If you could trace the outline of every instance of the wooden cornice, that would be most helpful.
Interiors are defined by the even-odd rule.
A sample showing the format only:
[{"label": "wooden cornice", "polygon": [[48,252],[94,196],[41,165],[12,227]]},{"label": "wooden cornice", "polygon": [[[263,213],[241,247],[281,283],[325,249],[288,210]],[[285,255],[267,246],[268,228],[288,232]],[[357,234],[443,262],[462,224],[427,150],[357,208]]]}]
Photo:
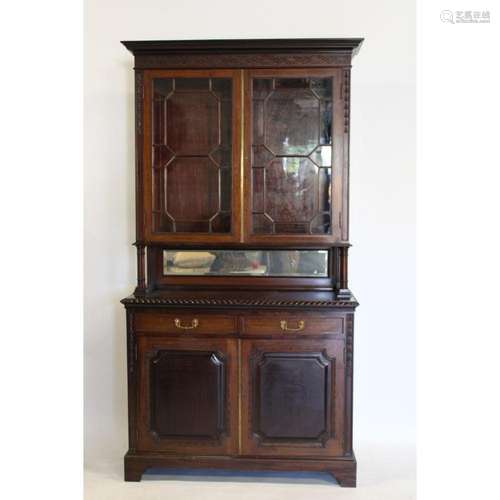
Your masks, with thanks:
[{"label": "wooden cornice", "polygon": [[307,39],[236,39],[214,40],[181,40],[121,41],[124,46],[135,55],[139,54],[178,53],[201,53],[212,52],[233,54],[238,53],[277,52],[348,52],[355,55],[363,42],[364,38],[311,38]]},{"label": "wooden cornice", "polygon": [[270,67],[313,67],[348,66],[363,42],[363,38],[314,38],[312,39],[262,39],[190,40],[138,41],[122,41],[123,45],[135,55],[135,69],[200,68],[247,68]]}]

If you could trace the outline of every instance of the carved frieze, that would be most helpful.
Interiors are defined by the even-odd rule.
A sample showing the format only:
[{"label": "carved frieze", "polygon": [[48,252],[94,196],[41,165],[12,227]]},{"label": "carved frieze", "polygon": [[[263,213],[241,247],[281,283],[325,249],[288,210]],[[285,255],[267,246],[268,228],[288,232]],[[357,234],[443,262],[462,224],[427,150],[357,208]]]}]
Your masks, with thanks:
[{"label": "carved frieze", "polygon": [[333,53],[319,54],[278,54],[213,54],[207,55],[199,54],[136,54],[136,68],[144,69],[165,68],[247,68],[270,67],[274,68],[285,67],[326,67],[351,65],[351,54]]}]

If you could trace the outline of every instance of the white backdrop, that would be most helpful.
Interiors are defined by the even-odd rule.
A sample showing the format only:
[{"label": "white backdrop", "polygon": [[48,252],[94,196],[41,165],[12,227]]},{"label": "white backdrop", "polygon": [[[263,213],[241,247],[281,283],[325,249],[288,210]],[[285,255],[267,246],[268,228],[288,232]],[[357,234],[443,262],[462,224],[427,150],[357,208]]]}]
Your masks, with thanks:
[{"label": "white backdrop", "polygon": [[85,121],[84,125],[85,179],[85,444],[87,465],[102,459],[121,457],[127,448],[125,312],[118,300],[132,292],[135,285],[134,212],[133,58],[119,42],[136,39],[272,38],[305,37],[365,37],[365,42],[353,62],[351,129],[351,219],[350,286],[361,304],[357,311],[355,329],[355,405],[354,442],[355,450],[367,443],[413,444],[415,437],[415,8],[412,0],[317,0],[313,3],[284,0],[241,2],[234,0],[87,0],[85,7]]}]

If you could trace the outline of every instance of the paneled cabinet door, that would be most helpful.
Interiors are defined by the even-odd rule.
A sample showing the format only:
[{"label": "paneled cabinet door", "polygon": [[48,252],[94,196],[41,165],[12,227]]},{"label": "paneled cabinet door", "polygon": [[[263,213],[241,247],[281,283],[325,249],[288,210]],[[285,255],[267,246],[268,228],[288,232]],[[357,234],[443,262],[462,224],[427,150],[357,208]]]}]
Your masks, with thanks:
[{"label": "paneled cabinet door", "polygon": [[168,242],[209,243],[239,241],[241,231],[240,212],[240,119],[241,83],[239,73],[231,70],[193,71],[165,71],[151,70],[144,73],[144,189],[145,235],[147,240]]},{"label": "paneled cabinet door", "polygon": [[242,421],[242,450],[244,455],[287,456],[341,456],[343,452],[344,420],[344,379],[343,340],[339,339],[316,340],[244,340],[242,352],[242,405],[244,417]]},{"label": "paneled cabinet door", "polygon": [[260,243],[281,245],[314,243],[321,244],[336,242],[342,239],[341,224],[343,205],[347,203],[343,190],[344,152],[346,133],[344,123],[345,101],[342,97],[342,84],[341,71],[337,69],[317,69],[299,70],[284,69],[280,70],[251,70],[246,73],[244,88],[245,92],[245,241]]},{"label": "paneled cabinet door", "polygon": [[138,412],[138,450],[170,452],[178,454],[230,454],[235,452],[237,445],[237,393],[237,366],[235,341],[223,339],[162,339],[151,337],[139,337],[138,343],[139,389]]}]

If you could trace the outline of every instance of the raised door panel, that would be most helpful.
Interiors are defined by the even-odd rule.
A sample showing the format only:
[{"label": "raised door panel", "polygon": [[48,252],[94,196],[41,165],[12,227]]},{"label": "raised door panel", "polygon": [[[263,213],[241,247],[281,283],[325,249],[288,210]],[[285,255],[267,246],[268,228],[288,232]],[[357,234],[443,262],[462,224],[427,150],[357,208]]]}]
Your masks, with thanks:
[{"label": "raised door panel", "polygon": [[240,78],[237,72],[226,70],[215,71],[145,71],[144,83],[145,121],[144,146],[144,205],[146,213],[146,238],[153,241],[202,243],[232,241],[240,241],[240,126]]},{"label": "raised door panel", "polygon": [[336,69],[305,70],[254,70],[246,72],[245,85],[245,241],[279,245],[290,244],[332,243],[340,240],[340,212],[342,208],[342,160],[344,141],[343,112],[340,71]]},{"label": "raised door panel", "polygon": [[243,340],[242,359],[242,402],[244,418],[242,424],[242,450],[244,455],[285,456],[342,456],[344,449],[344,379],[343,341],[338,338],[318,341],[296,340],[292,343],[285,340],[267,341]]},{"label": "raised door panel", "polygon": [[139,393],[138,450],[143,451],[159,451],[183,454],[196,453],[225,454],[233,453],[236,447],[237,421],[231,402],[237,399],[235,341],[227,340],[157,340],[147,337],[139,337]]}]

